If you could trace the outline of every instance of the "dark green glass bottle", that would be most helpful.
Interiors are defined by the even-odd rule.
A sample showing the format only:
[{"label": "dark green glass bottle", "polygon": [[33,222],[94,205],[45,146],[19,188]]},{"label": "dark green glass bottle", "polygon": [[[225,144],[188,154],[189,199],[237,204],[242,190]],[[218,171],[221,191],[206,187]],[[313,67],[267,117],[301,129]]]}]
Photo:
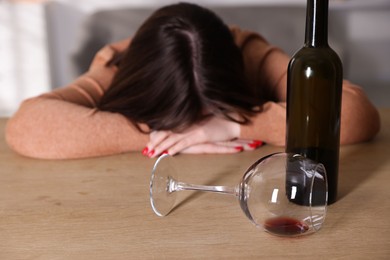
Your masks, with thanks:
[{"label": "dark green glass bottle", "polygon": [[301,154],[318,162],[323,163],[327,171],[329,195],[328,199],[329,203],[335,202],[337,197],[340,131],[341,98],[342,92],[342,63],[336,52],[331,49],[328,44],[328,0],[307,0],[305,44],[291,59],[288,67],[287,86],[287,121],[286,144],[286,152],[292,152]]}]

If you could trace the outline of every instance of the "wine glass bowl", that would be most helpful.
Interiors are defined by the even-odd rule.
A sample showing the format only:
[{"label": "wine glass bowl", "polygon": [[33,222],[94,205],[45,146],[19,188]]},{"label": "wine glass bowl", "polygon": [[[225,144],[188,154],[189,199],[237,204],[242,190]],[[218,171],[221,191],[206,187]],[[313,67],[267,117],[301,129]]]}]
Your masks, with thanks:
[{"label": "wine glass bowl", "polygon": [[320,229],[325,219],[327,202],[327,189],[326,174],[324,166],[299,155],[295,154],[277,153],[262,158],[255,162],[245,173],[239,185],[240,189],[239,194],[239,202],[243,211],[250,221],[258,227],[262,228],[271,233],[282,236],[296,236],[308,233],[312,233]]},{"label": "wine glass bowl", "polygon": [[321,228],[325,218],[327,203],[327,185],[326,172],[324,166],[300,155],[285,153],[276,153],[264,157],[256,161],[247,169],[238,185],[233,187],[221,186],[207,186],[184,183],[177,180],[177,169],[175,163],[175,158],[165,154],[158,158],[153,168],[150,183],[150,199],[153,211],[159,216],[166,216],[174,206],[177,192],[183,190],[195,190],[234,195],[238,200],[242,210],[249,220],[257,227],[277,236],[299,236],[314,233]]}]

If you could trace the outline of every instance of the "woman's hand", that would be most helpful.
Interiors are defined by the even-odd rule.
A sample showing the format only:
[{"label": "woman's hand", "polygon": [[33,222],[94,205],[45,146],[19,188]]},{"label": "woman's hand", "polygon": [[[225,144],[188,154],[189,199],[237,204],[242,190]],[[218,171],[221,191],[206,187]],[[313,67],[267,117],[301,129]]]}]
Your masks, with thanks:
[{"label": "woman's hand", "polygon": [[250,143],[253,147],[253,141],[242,141],[240,140],[232,141],[239,137],[240,131],[240,127],[238,123],[215,117],[211,117],[210,119],[199,124],[193,126],[181,133],[174,133],[171,131],[155,131],[150,134],[150,140],[142,154],[152,157],[158,156],[164,152],[174,155],[181,152],[186,153],[234,153],[242,151],[248,147],[251,149]]},{"label": "woman's hand", "polygon": [[228,141],[224,142],[208,143],[195,145],[181,151],[181,153],[196,154],[213,153],[217,154],[237,153],[241,152],[245,150],[253,150],[263,145],[263,141],[253,140],[235,139],[237,140]]}]

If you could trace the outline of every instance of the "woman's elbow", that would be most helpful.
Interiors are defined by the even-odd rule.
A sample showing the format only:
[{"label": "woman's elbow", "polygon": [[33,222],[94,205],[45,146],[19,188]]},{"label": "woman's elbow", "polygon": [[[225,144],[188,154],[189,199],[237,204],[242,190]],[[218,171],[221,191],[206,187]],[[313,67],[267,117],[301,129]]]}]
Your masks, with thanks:
[{"label": "woman's elbow", "polygon": [[30,135],[34,134],[27,128],[22,120],[18,118],[12,118],[7,121],[5,131],[5,138],[6,142],[10,148],[14,151],[19,154],[28,157],[39,158],[42,157],[33,150],[34,146],[32,143],[33,137]]},{"label": "woman's elbow", "polygon": [[26,150],[26,145],[29,145],[23,140],[25,139],[25,135],[23,130],[23,126],[20,125],[20,121],[18,119],[12,118],[7,121],[5,131],[5,138],[6,142],[11,149],[16,152],[23,155],[29,156],[29,154]]},{"label": "woman's elbow", "polygon": [[6,142],[11,149],[17,153],[26,157],[39,158],[45,159],[49,157],[46,150],[42,148],[45,146],[45,141],[47,133],[44,128],[44,122],[38,118],[29,105],[29,102],[24,102],[14,116],[9,119],[6,124],[5,131],[5,138]]},{"label": "woman's elbow", "polygon": [[370,141],[377,135],[380,130],[381,123],[379,114],[376,108],[370,104],[371,105],[364,108],[366,109],[359,109],[356,111],[348,113],[341,119],[341,129],[340,142],[342,145],[347,144],[352,144]]}]

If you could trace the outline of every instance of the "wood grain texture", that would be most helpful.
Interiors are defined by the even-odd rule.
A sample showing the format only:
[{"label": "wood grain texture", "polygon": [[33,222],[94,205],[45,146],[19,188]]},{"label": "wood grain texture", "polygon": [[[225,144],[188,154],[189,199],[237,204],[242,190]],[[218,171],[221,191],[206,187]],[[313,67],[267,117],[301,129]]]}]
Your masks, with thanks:
[{"label": "wood grain texture", "polygon": [[[179,192],[176,208],[165,218],[158,217],[152,212],[149,201],[149,182],[150,172],[155,160],[149,159],[137,153],[79,160],[54,161],[30,159],[17,155],[6,146],[4,139],[4,127],[7,119],[0,119],[0,259],[284,259],[365,259],[390,259],[390,109],[381,109],[382,130],[373,142],[342,147],[339,184],[339,201],[329,207],[326,223],[321,231],[311,236],[291,239],[275,237],[256,228],[244,216],[235,198],[223,195],[194,192]],[[257,159],[272,152],[281,151],[280,147],[265,146],[253,152],[245,152],[235,155],[181,155],[176,157],[181,169],[180,180],[199,184],[236,185],[247,167]]]}]

